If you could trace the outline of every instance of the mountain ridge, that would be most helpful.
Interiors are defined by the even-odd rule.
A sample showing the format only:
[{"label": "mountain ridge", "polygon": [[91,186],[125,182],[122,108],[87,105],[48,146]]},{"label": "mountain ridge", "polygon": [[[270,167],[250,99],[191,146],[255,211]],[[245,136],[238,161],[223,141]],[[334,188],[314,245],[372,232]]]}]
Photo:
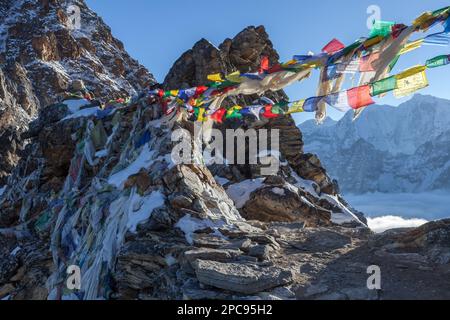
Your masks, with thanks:
[{"label": "mountain ridge", "polygon": [[371,106],[363,116],[353,123],[349,112],[340,121],[333,123],[326,127],[313,127],[310,121],[299,126],[303,131],[306,143],[305,148],[308,152],[317,153],[321,158],[331,175],[339,180],[343,191],[357,194],[369,192],[418,192],[450,188],[448,181],[448,168],[450,159],[446,156],[449,152],[447,137],[450,124],[450,116],[448,112],[450,105],[450,101],[445,99],[421,95],[415,95],[412,99],[396,107],[388,106]]}]

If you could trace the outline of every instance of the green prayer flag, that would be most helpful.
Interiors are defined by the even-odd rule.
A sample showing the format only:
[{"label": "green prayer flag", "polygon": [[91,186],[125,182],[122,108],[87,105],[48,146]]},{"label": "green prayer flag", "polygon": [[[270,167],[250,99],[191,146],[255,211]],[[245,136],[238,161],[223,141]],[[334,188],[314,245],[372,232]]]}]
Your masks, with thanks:
[{"label": "green prayer flag", "polygon": [[239,110],[235,110],[230,114],[226,114],[226,119],[239,119],[243,117]]},{"label": "green prayer flag", "polygon": [[371,29],[370,37],[380,36],[384,37],[388,35],[392,32],[392,28],[395,24],[395,22],[377,20],[373,23],[372,31]]},{"label": "green prayer flag", "polygon": [[441,9],[437,10],[432,13],[433,17],[434,15],[435,17],[445,13],[450,10],[450,9],[449,5],[448,7],[445,7]]},{"label": "green prayer flag", "polygon": [[284,114],[283,110],[279,107],[281,106],[275,105],[273,105],[271,111],[272,109],[272,113],[275,114]]},{"label": "green prayer flag", "polygon": [[397,81],[394,75],[390,77],[386,78],[376,82],[372,84],[372,91],[371,95],[373,96],[377,96],[382,94],[396,89],[397,87]]},{"label": "green prayer flag", "polygon": [[442,55],[431,59],[427,60],[426,65],[428,68],[434,68],[442,66],[449,64],[449,59],[448,55]]}]

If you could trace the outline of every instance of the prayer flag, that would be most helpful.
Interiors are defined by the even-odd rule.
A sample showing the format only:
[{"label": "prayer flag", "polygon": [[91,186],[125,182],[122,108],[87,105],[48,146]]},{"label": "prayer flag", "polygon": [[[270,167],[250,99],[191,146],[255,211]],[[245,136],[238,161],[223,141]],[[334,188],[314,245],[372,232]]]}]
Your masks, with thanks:
[{"label": "prayer flag", "polygon": [[204,86],[198,86],[200,87],[196,87],[194,97],[198,97],[204,93],[208,90],[208,87]]},{"label": "prayer flag", "polygon": [[345,112],[352,109],[349,104],[347,91],[341,91],[343,92],[334,93],[327,96],[326,97],[326,103],[332,107],[340,111]]},{"label": "prayer flag", "polygon": [[450,63],[448,55],[443,55],[427,60],[426,65],[429,68],[434,68],[446,65]]},{"label": "prayer flag", "polygon": [[304,112],[304,111],[303,107],[305,103],[305,100],[301,100],[293,102],[289,105],[289,108],[287,112],[287,114],[297,113]]},{"label": "prayer flag", "polygon": [[241,118],[242,118],[242,116],[239,111],[243,108],[240,106],[235,106],[227,110],[226,115],[226,119]]},{"label": "prayer flag", "polygon": [[223,82],[223,81],[222,77],[220,73],[216,73],[218,74],[212,74],[207,76],[207,79],[213,82]]},{"label": "prayer flag", "polygon": [[325,52],[329,54],[332,54],[345,48],[345,46],[343,43],[336,39],[332,39],[322,50],[322,52]]},{"label": "prayer flag", "polygon": [[308,98],[305,102],[303,106],[303,110],[306,112],[313,112],[317,111],[318,107],[318,105],[322,100],[325,97],[321,96],[319,97],[314,97]]},{"label": "prayer flag", "polygon": [[255,106],[253,106],[250,108],[250,112],[259,120],[260,120],[260,116],[261,112],[264,107],[265,106],[259,105]]},{"label": "prayer flag", "polygon": [[226,76],[226,79],[231,82],[236,83],[241,83],[243,80],[239,71],[236,71]]},{"label": "prayer flag", "polygon": [[264,73],[269,70],[269,57],[267,56],[263,56],[261,59],[260,71],[259,72],[260,74]]},{"label": "prayer flag", "polygon": [[198,108],[197,121],[202,122],[206,121],[208,119],[205,116],[205,112],[206,112],[205,108]]},{"label": "prayer flag", "polygon": [[407,44],[400,50],[399,54],[401,55],[407,53],[416,49],[420,48],[424,41],[424,39],[418,39],[418,40],[411,42]]},{"label": "prayer flag", "polygon": [[395,76],[397,80],[397,88],[394,92],[394,96],[400,98],[398,97],[403,97],[409,95],[414,92],[428,86],[428,82],[425,71],[427,66],[418,66],[409,69]]},{"label": "prayer flag", "polygon": [[413,25],[413,26],[423,30],[424,29],[428,29],[429,25],[430,27],[430,22],[434,19],[433,14],[430,12],[426,12],[424,13],[416,19],[414,20]]},{"label": "prayer flag", "polygon": [[375,20],[369,37],[373,37],[378,36],[385,37],[391,33],[392,31],[392,27],[396,24],[395,22],[385,21]]},{"label": "prayer flag", "polygon": [[369,85],[366,85],[354,88],[353,88],[347,91],[348,99],[348,103],[352,109],[358,109],[369,105],[374,104],[374,102],[370,94],[371,93],[371,89]]},{"label": "prayer flag", "polygon": [[279,115],[272,112],[272,107],[274,106],[270,105],[266,105],[265,107],[264,105],[264,111],[263,115],[264,117],[269,119],[273,118],[277,118],[278,116]]},{"label": "prayer flag", "polygon": [[218,123],[222,123],[223,122],[223,118],[225,114],[228,111],[224,108],[221,108],[215,112],[211,115],[210,114],[209,118]]},{"label": "prayer flag", "polygon": [[386,78],[373,83],[372,86],[372,91],[371,95],[374,96],[378,96],[382,94],[396,89],[397,87],[397,80],[395,76],[391,76],[391,77]]},{"label": "prayer flag", "polygon": [[377,36],[371,37],[364,42],[363,44],[364,48],[368,49],[375,45],[379,43],[383,40],[383,37],[379,35]]}]

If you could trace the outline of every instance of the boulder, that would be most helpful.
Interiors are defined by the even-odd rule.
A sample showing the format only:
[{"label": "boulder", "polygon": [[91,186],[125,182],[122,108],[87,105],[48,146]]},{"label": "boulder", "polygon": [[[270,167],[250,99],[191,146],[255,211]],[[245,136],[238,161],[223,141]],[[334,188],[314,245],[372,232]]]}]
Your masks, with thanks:
[{"label": "boulder", "polygon": [[262,267],[253,264],[237,263],[224,263],[213,261],[199,260],[193,265],[198,279],[201,283],[218,288],[244,294],[252,294],[264,291],[276,287],[288,284],[293,281],[293,275],[291,271],[275,267]]}]

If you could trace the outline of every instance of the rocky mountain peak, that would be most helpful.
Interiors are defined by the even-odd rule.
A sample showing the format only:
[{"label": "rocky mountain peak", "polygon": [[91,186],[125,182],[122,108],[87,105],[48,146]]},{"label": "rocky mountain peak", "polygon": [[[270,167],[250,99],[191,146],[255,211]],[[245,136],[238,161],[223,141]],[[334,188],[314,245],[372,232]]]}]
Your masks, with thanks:
[{"label": "rocky mountain peak", "polygon": [[89,9],[83,0],[0,0],[0,7],[0,141],[10,141],[0,152],[0,185],[4,181],[19,157],[22,143],[20,135],[26,128],[26,124],[38,115],[41,108],[56,102],[69,90],[71,82],[75,80],[82,80],[90,91],[98,98],[110,99],[135,93],[154,81],[153,76],[126,52],[122,43],[113,36],[110,29],[99,16]]}]

